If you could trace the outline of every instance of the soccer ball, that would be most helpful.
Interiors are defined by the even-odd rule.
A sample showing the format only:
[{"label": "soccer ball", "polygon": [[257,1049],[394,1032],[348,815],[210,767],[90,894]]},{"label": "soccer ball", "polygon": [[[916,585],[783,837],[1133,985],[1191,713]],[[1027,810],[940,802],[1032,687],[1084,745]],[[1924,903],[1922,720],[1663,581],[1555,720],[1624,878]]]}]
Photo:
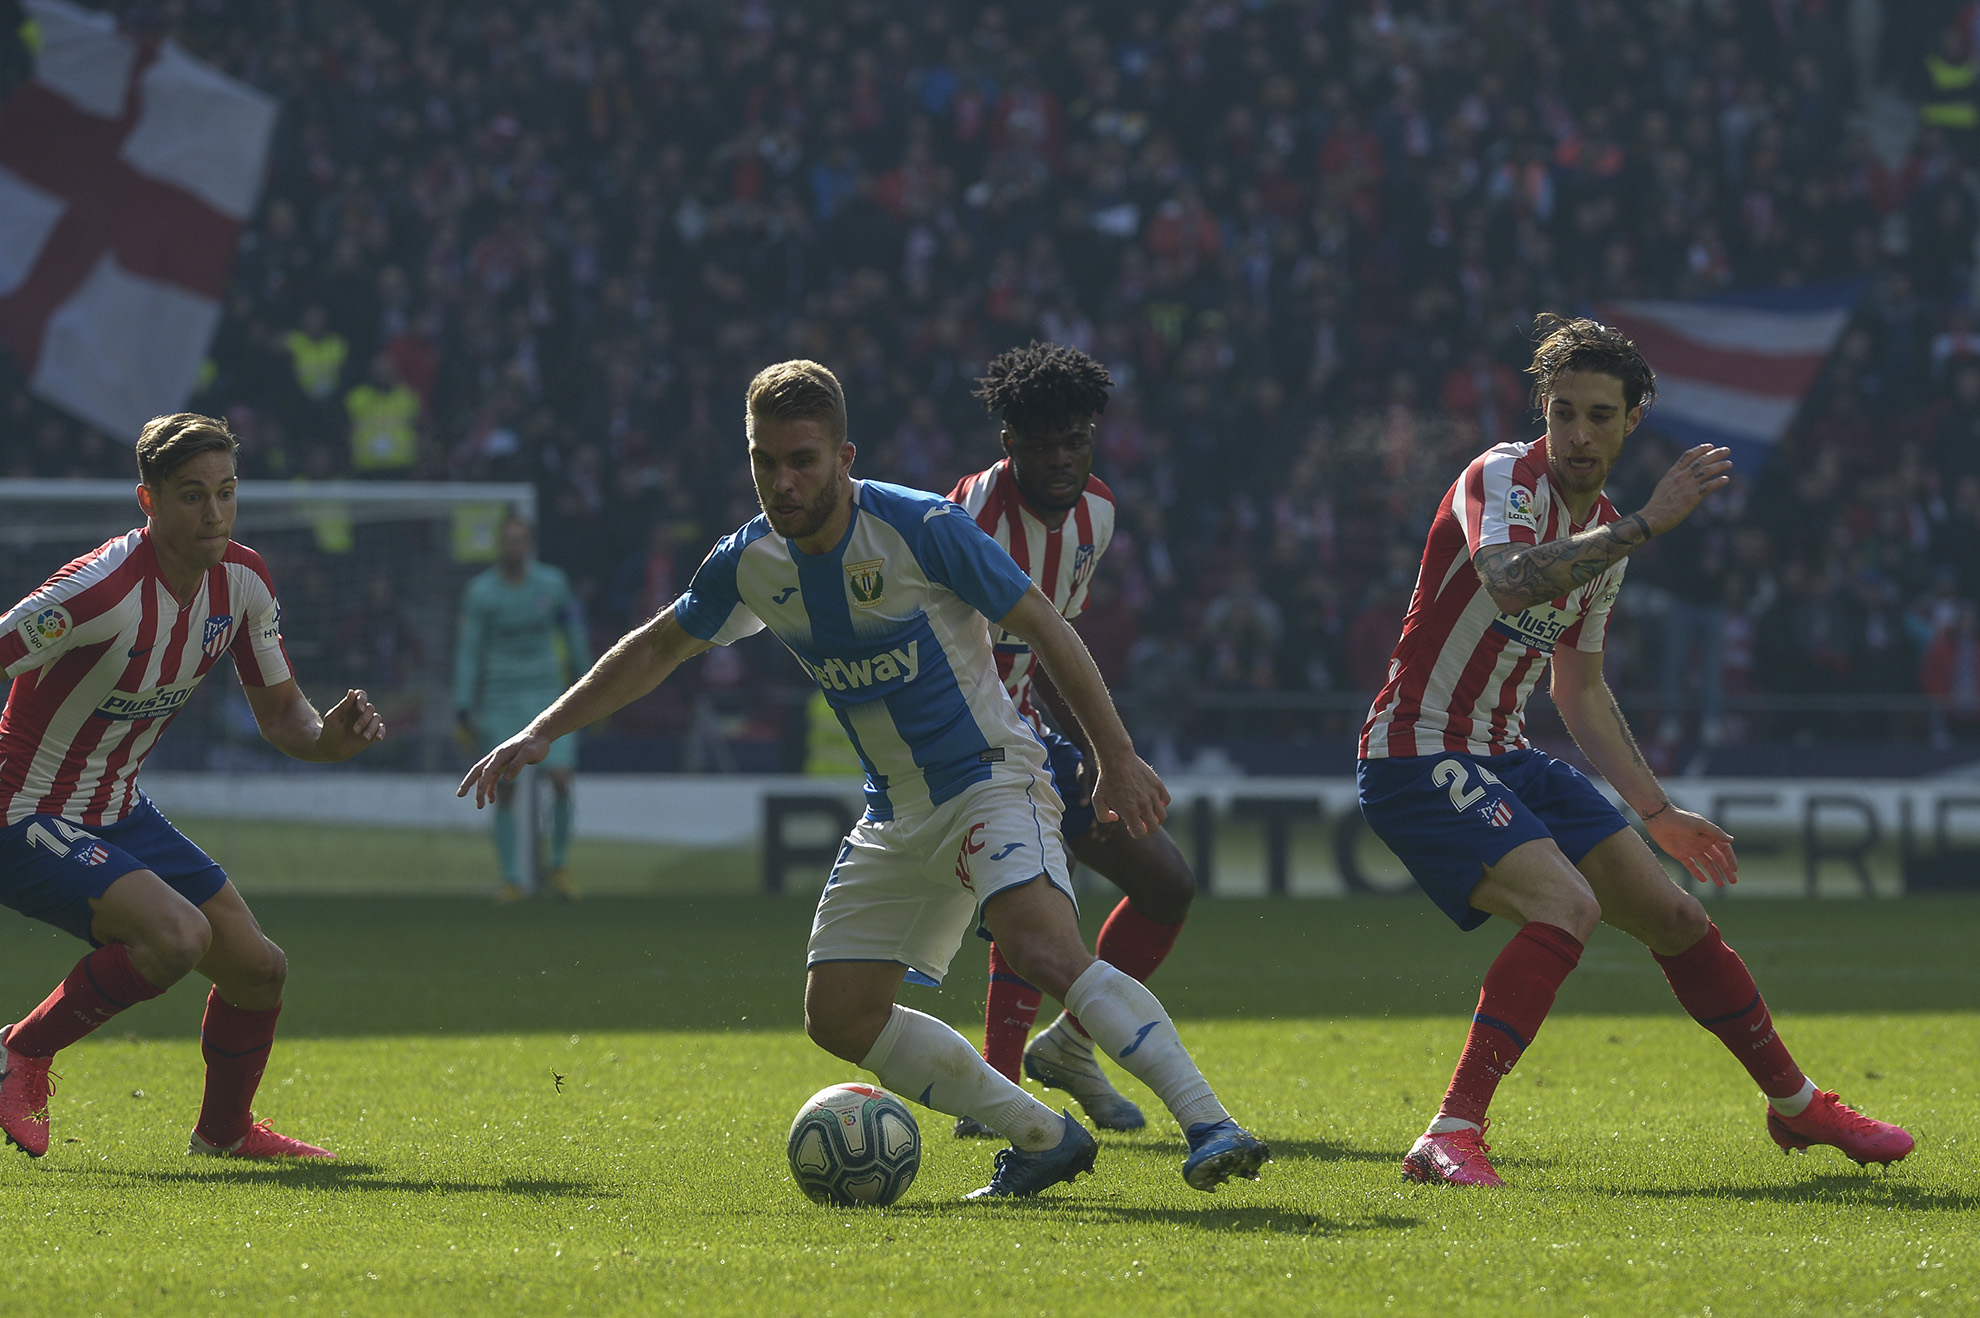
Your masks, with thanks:
[{"label": "soccer ball", "polygon": [[896,1202],[910,1186],[920,1165],[921,1141],[918,1125],[906,1106],[895,1096],[876,1086],[854,1083],[831,1086],[813,1095],[800,1109],[790,1128],[787,1149],[792,1175],[799,1189],[816,1203],[840,1206],[884,1206]]}]

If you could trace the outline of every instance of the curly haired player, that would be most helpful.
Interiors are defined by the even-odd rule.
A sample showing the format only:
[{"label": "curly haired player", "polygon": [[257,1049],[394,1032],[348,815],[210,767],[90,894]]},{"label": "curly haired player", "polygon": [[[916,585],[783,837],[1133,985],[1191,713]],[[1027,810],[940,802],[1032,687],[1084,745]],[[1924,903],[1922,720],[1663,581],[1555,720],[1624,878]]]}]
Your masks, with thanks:
[{"label": "curly haired player", "polygon": [[1530,370],[1547,428],[1542,441],[1500,443],[1473,460],[1450,489],[1433,520],[1412,602],[1388,672],[1361,736],[1358,797],[1365,817],[1435,903],[1465,931],[1496,914],[1518,928],[1486,974],[1466,1044],[1440,1109],[1402,1162],[1410,1180],[1500,1186],[1482,1138],[1495,1088],[1529,1046],[1598,922],[1606,922],[1648,946],[1684,1009],[1730,1049],[1767,1097],[1767,1131],[1784,1150],[1831,1144],[1859,1163],[1898,1161],[1914,1146],[1901,1128],[1864,1117],[1806,1079],[1780,1038],[1753,978],[1695,898],[1675,884],[1627,822],[1583,774],[1529,746],[1522,733],[1526,700],[1551,662],[1553,700],[1582,750],[1642,819],[1654,841],[1700,881],[1736,882],[1734,839],[1707,819],[1674,806],[1648,768],[1603,677],[1601,652],[1628,554],[1679,523],[1730,477],[1730,452],[1704,444],[1683,452],[1639,511],[1619,515],[1602,486],[1655,394],[1655,375],[1634,344],[1608,325],[1543,314]]},{"label": "curly haired player", "polygon": [[[1068,621],[1082,614],[1096,565],[1110,543],[1116,521],[1113,494],[1091,471],[1096,418],[1105,410],[1112,381],[1104,365],[1075,348],[1036,341],[993,358],[976,392],[990,414],[1002,418],[1003,460],[962,480],[950,495],[1007,551]],[[1194,876],[1174,841],[1160,828],[1138,838],[1116,824],[1097,823],[1091,803],[1092,752],[1084,732],[1023,639],[1001,632],[993,644],[999,675],[1020,714],[1045,744],[1056,789],[1067,806],[1060,829],[1075,857],[1126,893],[1104,923],[1095,950],[1098,957],[1144,983],[1169,954],[1196,891]],[[1146,1123],[1139,1109],[1113,1087],[1095,1059],[1092,1040],[1068,1011],[1026,1044],[1043,996],[1019,976],[992,943],[983,1057],[1013,1081],[1021,1070],[1042,1084],[1072,1093],[1097,1127],[1115,1130],[1137,1130]],[[961,1117],[954,1132],[960,1137],[995,1135],[971,1118]]]}]

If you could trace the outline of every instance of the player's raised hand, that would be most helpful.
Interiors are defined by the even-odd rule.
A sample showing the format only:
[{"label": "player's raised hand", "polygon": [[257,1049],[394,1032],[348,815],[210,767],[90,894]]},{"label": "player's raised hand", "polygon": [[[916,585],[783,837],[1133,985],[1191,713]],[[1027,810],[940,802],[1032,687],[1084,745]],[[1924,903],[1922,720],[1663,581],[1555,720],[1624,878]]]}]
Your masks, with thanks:
[{"label": "player's raised hand", "polygon": [[347,760],[375,742],[384,740],[387,727],[363,689],[348,689],[345,697],[322,716],[322,727],[317,740],[317,751],[323,760],[333,762]]},{"label": "player's raised hand", "polygon": [[1166,817],[1170,794],[1154,770],[1136,755],[1128,754],[1099,767],[1091,796],[1097,823],[1105,824],[1121,821],[1132,837],[1144,837],[1154,832]]},{"label": "player's raised hand", "polygon": [[513,781],[525,766],[541,762],[546,756],[551,744],[549,739],[533,735],[525,728],[490,751],[468,771],[457,791],[457,797],[465,797],[472,786],[475,792],[475,805],[478,810],[495,798],[498,786],[505,782]]},{"label": "player's raised hand", "polygon": [[1737,883],[1737,863],[1732,836],[1704,817],[1673,806],[1646,822],[1646,827],[1659,847],[1683,864],[1696,880],[1724,887]]},{"label": "player's raised hand", "polygon": [[1648,500],[1639,511],[1653,534],[1662,534],[1677,526],[1697,507],[1706,494],[1723,487],[1731,481],[1732,465],[1730,449],[1702,444],[1685,451],[1660,480]]}]

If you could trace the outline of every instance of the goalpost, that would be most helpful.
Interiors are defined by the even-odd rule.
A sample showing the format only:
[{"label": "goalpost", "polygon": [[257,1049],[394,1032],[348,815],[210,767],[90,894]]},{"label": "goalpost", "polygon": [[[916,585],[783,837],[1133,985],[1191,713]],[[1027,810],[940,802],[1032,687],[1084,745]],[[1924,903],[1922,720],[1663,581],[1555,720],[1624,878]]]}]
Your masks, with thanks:
[{"label": "goalpost", "polygon": [[[347,687],[364,687],[388,722],[389,739],[340,769],[343,773],[434,773],[464,768],[464,755],[454,744],[453,660],[458,608],[465,583],[496,560],[496,528],[510,511],[535,521],[535,487],[524,483],[366,482],[284,482],[243,480],[239,487],[234,539],[263,555],[282,603],[284,640],[298,680],[319,707],[334,703]],[[0,607],[11,607],[71,560],[143,523],[131,480],[0,480]],[[187,703],[146,763],[149,769],[251,778],[290,770],[294,764],[261,740],[230,663]],[[534,809],[520,811],[527,856],[534,854]],[[533,781],[522,783],[524,801],[535,797]]]}]

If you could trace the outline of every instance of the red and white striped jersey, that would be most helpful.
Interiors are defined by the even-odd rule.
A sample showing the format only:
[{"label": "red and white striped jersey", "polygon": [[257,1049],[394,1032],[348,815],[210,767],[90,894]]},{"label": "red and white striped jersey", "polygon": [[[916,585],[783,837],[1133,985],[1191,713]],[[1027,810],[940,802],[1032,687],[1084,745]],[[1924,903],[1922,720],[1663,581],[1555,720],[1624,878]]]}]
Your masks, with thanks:
[{"label": "red and white striped jersey", "polygon": [[1387,683],[1373,705],[1359,744],[1361,758],[1409,757],[1454,751],[1493,756],[1526,746],[1523,730],[1526,703],[1558,644],[1593,653],[1603,649],[1610,613],[1623,577],[1626,559],[1572,593],[1512,615],[1501,612],[1472,566],[1473,555],[1488,545],[1546,543],[1619,519],[1607,496],[1600,496],[1585,523],[1576,523],[1551,488],[1544,441],[1500,443],[1473,460],[1447,493],[1433,520],[1412,601],[1389,666]]},{"label": "red and white striped jersey", "polygon": [[[1113,494],[1099,478],[1090,476],[1083,495],[1058,528],[1051,526],[1024,502],[1007,457],[985,470],[963,478],[949,496],[1006,550],[1069,622],[1083,613],[1094,569],[1110,543],[1116,525]],[[1035,725],[1043,727],[1032,703],[1033,655],[1027,643],[994,627],[993,649],[999,675],[1021,715]]]},{"label": "red and white striped jersey", "polygon": [[252,549],[230,543],[222,562],[207,572],[193,598],[181,607],[165,585],[147,529],[139,528],[75,560],[0,618],[0,670],[13,680],[0,721],[0,821],[9,826],[35,814],[60,815],[89,827],[121,820],[137,802],[137,773],[154,743],[222,654],[231,654],[245,686],[273,686],[293,676],[280,636],[280,607],[263,561]]}]

